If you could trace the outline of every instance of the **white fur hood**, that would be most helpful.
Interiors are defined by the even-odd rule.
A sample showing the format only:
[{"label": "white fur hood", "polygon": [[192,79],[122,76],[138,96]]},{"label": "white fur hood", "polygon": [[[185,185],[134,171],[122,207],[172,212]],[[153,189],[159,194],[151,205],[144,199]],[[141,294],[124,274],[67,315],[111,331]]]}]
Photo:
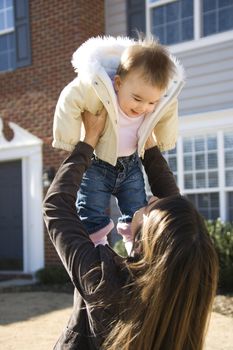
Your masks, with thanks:
[{"label": "white fur hood", "polygon": [[[77,73],[82,76],[83,74],[88,76],[90,78],[104,70],[108,75],[112,78],[115,73],[120,61],[121,56],[124,50],[128,47],[135,44],[134,40],[127,37],[97,36],[99,37],[93,37],[89,39],[80,46],[74,53],[71,61],[74,68]],[[176,78],[180,80],[184,80],[184,71],[182,66],[175,57],[171,55],[170,57],[177,67],[177,71]]]}]

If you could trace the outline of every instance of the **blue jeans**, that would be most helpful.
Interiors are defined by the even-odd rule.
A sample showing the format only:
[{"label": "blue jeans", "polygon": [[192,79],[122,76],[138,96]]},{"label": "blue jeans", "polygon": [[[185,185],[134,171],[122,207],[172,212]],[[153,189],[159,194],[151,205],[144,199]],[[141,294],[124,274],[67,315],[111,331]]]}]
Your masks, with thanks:
[{"label": "blue jeans", "polygon": [[132,155],[127,157],[122,157],[118,158],[116,166],[113,166],[99,159],[95,156],[93,156],[92,163],[85,173],[79,190],[76,204],[77,206],[78,213],[83,223],[90,234],[94,233],[109,224],[110,218],[107,213],[108,208],[109,208],[111,195],[114,195],[118,201],[118,205],[122,215],[118,220],[120,222],[130,223],[134,212],[147,204],[145,190],[144,178],[140,166],[140,159],[136,152]]}]

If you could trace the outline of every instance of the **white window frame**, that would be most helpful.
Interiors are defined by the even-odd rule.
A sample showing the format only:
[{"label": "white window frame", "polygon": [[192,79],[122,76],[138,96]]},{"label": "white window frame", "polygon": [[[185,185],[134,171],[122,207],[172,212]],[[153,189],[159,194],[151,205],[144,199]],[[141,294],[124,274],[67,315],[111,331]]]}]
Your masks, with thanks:
[{"label": "white window frame", "polygon": [[[185,42],[172,45],[170,47],[171,52],[175,53],[192,50],[197,48],[209,46],[218,43],[227,41],[232,40],[233,36],[233,30],[228,31],[210,35],[209,36],[201,37],[201,0],[194,0],[194,39],[190,41]],[[150,0],[146,0],[146,33],[148,36],[151,32],[151,9],[159,6],[168,4],[169,3],[177,1],[178,0],[159,0],[153,3],[150,3]]]},{"label": "white window frame", "polygon": [[[224,110],[186,116],[180,117],[180,125],[179,136],[177,144],[177,158],[178,168],[177,175],[178,183],[181,193],[186,194],[193,194],[219,192],[219,206],[220,216],[223,221],[227,220],[228,207],[227,206],[227,193],[233,191],[233,186],[226,186],[225,179],[225,168],[224,145],[224,133],[233,131],[232,121],[233,109]],[[216,134],[218,147],[217,149],[218,159],[218,187],[212,188],[206,188],[184,189],[184,183],[183,158],[183,138],[201,135],[205,135],[207,134]]]}]

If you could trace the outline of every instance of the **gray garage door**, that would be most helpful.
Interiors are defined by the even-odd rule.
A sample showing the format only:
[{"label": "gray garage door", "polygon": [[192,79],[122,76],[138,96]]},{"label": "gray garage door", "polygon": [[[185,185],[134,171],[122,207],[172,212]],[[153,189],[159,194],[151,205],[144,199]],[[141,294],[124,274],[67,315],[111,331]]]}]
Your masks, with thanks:
[{"label": "gray garage door", "polygon": [[17,161],[0,162],[0,270],[23,270],[23,243],[22,200],[22,183],[21,160],[15,160]]}]

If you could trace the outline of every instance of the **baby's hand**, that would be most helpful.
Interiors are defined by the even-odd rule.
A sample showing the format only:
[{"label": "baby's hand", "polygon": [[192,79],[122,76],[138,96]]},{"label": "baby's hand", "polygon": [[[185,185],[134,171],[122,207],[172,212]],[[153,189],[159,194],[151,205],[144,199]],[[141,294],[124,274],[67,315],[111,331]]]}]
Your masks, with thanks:
[{"label": "baby's hand", "polygon": [[84,142],[88,143],[89,144],[94,148],[95,148],[103,131],[105,126],[107,111],[103,108],[101,112],[97,115],[95,115],[88,111],[84,111],[82,115],[82,118],[85,130],[85,135]]}]

